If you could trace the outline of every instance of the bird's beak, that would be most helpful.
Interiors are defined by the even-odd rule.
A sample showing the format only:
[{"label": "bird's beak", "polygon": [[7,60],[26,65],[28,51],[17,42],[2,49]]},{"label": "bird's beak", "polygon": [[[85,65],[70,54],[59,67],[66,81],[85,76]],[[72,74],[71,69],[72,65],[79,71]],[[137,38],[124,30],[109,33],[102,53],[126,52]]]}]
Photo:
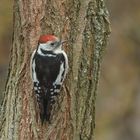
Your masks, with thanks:
[{"label": "bird's beak", "polygon": [[61,41],[62,46],[63,44],[64,43],[69,42],[67,41],[69,40],[65,40]]},{"label": "bird's beak", "polygon": [[62,45],[67,42],[69,41],[67,40],[60,40],[57,44],[58,48],[61,44]]}]

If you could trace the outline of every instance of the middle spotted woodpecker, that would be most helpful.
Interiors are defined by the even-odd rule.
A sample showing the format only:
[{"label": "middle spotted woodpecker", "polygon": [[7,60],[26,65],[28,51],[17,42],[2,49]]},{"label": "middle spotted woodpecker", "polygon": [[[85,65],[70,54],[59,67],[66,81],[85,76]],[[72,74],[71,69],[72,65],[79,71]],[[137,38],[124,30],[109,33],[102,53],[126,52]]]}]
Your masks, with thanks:
[{"label": "middle spotted woodpecker", "polygon": [[55,36],[53,35],[43,35],[41,36],[40,36],[37,49],[35,50],[34,51],[31,58],[31,73],[35,92],[40,111],[40,117],[43,124],[44,120],[49,121],[50,121],[50,115],[52,107],[52,106],[56,101],[56,97],[60,91],[62,85],[67,73],[68,69],[68,59],[66,54],[62,49],[62,44],[65,42],[60,40]]}]

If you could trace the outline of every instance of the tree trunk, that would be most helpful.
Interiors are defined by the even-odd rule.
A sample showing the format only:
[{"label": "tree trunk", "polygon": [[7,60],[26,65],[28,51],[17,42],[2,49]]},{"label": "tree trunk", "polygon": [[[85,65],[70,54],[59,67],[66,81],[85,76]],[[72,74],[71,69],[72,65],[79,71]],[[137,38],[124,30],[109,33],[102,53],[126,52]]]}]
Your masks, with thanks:
[{"label": "tree trunk", "polygon": [[[0,140],[94,140],[95,116],[95,101],[99,76],[99,70],[103,51],[106,46],[108,35],[110,31],[108,19],[108,13],[104,4],[103,0],[31,0],[15,0],[14,5],[14,23],[13,46],[11,50],[11,56],[9,70],[9,74],[6,86],[5,94],[5,98],[3,102],[1,114],[0,135]],[[67,52],[69,59],[69,72],[64,84],[63,88],[59,97],[59,103],[54,106],[51,124],[42,125],[38,116],[38,107],[34,98],[33,87],[30,76],[30,60],[31,54],[37,45],[40,34],[54,34],[61,38],[70,40],[66,46],[65,44],[65,51]]]}]

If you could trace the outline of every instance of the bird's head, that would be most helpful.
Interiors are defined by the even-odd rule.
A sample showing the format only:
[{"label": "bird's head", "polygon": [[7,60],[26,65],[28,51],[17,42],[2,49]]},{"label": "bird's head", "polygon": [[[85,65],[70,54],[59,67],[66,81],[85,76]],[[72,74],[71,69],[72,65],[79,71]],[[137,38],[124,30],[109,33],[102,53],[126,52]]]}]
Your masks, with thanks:
[{"label": "bird's head", "polygon": [[58,49],[61,49],[61,46],[63,42],[56,37],[57,36],[51,35],[41,35],[39,39],[39,43],[38,41],[39,45],[38,47],[40,48],[37,48],[45,51],[54,51]]}]

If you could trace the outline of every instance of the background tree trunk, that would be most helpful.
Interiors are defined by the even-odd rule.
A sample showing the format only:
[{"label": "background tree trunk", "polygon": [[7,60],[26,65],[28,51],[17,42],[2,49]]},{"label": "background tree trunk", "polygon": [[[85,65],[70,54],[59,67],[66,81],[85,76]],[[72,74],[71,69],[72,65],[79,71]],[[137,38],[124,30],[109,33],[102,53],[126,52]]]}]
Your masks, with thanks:
[{"label": "background tree trunk", "polygon": [[[108,13],[104,4],[103,0],[31,0],[15,0],[14,5],[14,23],[13,46],[11,52],[11,59],[9,69],[10,67],[5,93],[5,99],[4,99],[1,113],[0,136],[2,140],[75,140],[94,140],[95,113],[95,101],[97,89],[99,74],[100,64],[103,51],[106,45],[108,35],[110,31],[109,28]],[[38,115],[38,106],[37,108],[32,88],[33,87],[30,76],[30,66],[29,68],[31,54],[36,47],[40,34],[54,34],[63,39],[68,39],[71,41],[64,47],[69,57],[69,64],[70,66],[68,75],[59,98],[59,103],[54,108],[52,118],[52,123],[50,124],[41,125]]]}]

